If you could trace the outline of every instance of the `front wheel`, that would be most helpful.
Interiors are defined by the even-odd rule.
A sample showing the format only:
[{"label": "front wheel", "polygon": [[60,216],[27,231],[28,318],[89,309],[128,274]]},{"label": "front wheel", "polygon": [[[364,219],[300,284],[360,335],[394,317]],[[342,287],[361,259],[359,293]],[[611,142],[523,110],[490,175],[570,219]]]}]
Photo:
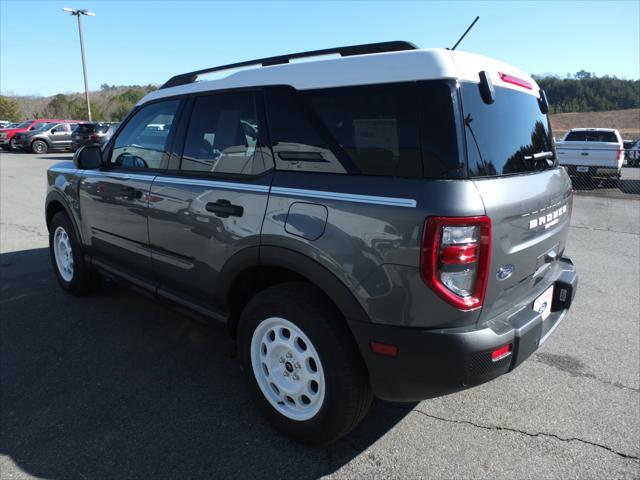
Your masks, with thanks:
[{"label": "front wheel", "polygon": [[48,148],[48,147],[47,143],[41,140],[36,140],[32,143],[31,148],[32,152],[38,154],[43,154],[47,152]]},{"label": "front wheel", "polygon": [[66,291],[74,295],[83,295],[90,292],[96,285],[99,279],[97,275],[92,272],[85,261],[80,245],[70,220],[65,212],[58,212],[53,217],[49,225],[49,247],[51,262],[59,284]]},{"label": "front wheel", "polygon": [[9,149],[10,151],[14,151],[17,150],[16,143],[16,142],[15,138],[11,138],[9,142]]},{"label": "front wheel", "polygon": [[372,396],[364,365],[349,331],[337,310],[321,293],[305,283],[290,283],[269,288],[257,294],[244,309],[240,318],[238,343],[240,360],[251,391],[261,409],[273,425],[286,435],[300,442],[315,445],[326,445],[347,434],[362,420],[369,408]]}]

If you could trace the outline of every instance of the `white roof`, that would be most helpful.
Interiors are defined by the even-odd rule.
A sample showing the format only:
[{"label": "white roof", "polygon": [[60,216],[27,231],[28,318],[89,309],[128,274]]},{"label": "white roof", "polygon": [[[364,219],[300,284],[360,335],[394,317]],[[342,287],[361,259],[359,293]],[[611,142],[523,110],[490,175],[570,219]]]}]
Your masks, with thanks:
[{"label": "white roof", "polygon": [[[228,76],[215,80],[201,81],[154,91],[143,98],[138,104],[165,97],[183,94],[233,88],[272,85],[289,85],[299,90],[345,86],[437,79],[452,79],[479,83],[479,72],[483,70],[489,72],[494,85],[501,86],[532,94],[537,96],[539,88],[534,80],[526,73],[501,61],[475,54],[438,48],[378,53],[332,58],[320,57],[316,59],[264,67],[259,66],[231,72]],[[503,81],[498,72],[522,79],[533,86],[531,90]]]}]

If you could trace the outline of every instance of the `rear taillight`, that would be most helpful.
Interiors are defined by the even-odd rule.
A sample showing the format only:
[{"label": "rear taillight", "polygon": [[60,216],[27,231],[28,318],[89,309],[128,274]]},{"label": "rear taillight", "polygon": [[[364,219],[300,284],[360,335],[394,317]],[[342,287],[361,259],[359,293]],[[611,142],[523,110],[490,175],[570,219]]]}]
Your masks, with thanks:
[{"label": "rear taillight", "polygon": [[98,135],[94,133],[93,132],[90,136],[90,140],[94,141],[98,140]]},{"label": "rear taillight", "polygon": [[421,250],[420,270],[423,280],[436,293],[450,304],[461,310],[471,310],[482,306],[484,299],[488,274],[491,234],[491,220],[485,216],[475,217],[430,217],[425,221]]},{"label": "rear taillight", "polygon": [[623,160],[624,156],[624,150],[622,149],[618,149],[617,154],[617,161]]}]

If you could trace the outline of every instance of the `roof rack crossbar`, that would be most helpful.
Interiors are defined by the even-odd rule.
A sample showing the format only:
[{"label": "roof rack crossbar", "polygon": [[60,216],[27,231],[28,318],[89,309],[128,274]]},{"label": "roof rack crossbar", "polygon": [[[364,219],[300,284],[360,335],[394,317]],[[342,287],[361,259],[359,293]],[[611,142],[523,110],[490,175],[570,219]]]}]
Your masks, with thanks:
[{"label": "roof rack crossbar", "polygon": [[349,46],[317,50],[270,57],[225,65],[200,70],[177,75],[172,77],[159,88],[161,89],[168,88],[195,82],[199,75],[238,68],[257,65],[266,66],[270,66],[289,63],[290,60],[311,57],[334,54],[338,54],[342,56],[350,56],[377,53],[397,51],[414,50],[418,48],[414,43],[403,41],[391,41],[375,43]]}]

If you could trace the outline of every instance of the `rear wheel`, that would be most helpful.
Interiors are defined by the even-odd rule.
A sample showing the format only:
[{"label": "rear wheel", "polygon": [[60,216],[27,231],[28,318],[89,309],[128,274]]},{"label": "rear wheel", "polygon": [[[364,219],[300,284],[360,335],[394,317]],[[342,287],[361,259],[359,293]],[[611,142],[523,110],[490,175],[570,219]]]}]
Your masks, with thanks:
[{"label": "rear wheel", "polygon": [[48,145],[45,141],[41,140],[36,140],[32,143],[31,148],[32,152],[38,154],[42,154],[46,153],[48,149]]},{"label": "rear wheel", "polygon": [[99,282],[99,277],[91,271],[86,263],[70,219],[65,212],[58,212],[53,217],[49,225],[49,246],[51,262],[59,284],[66,291],[74,295],[82,295],[90,292]]},{"label": "rear wheel", "polygon": [[240,360],[251,391],[261,409],[276,428],[288,436],[303,443],[318,445],[331,443],[351,431],[365,416],[372,399],[365,368],[350,333],[335,307],[318,291],[304,283],[290,283],[269,288],[258,294],[248,303],[241,315],[238,336]]},{"label": "rear wheel", "polygon": [[9,150],[13,151],[17,149],[16,145],[16,141],[15,138],[11,138],[9,142]]}]

